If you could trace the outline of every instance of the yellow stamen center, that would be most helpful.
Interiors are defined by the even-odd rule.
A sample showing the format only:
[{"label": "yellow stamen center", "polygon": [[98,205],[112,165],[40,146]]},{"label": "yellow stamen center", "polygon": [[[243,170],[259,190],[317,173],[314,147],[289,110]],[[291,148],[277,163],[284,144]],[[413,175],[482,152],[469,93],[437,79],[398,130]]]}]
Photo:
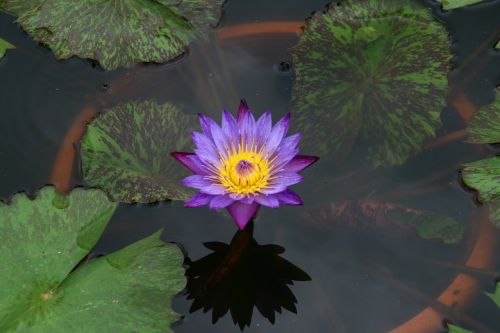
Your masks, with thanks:
[{"label": "yellow stamen center", "polygon": [[269,182],[272,178],[271,176],[272,168],[271,163],[273,162],[266,156],[264,156],[262,151],[258,151],[254,146],[248,147],[245,145],[239,144],[237,148],[233,146],[231,150],[227,152],[227,157],[221,157],[220,167],[217,168],[216,176],[216,180],[227,189],[227,192],[239,194],[250,194],[257,193],[268,186]]}]

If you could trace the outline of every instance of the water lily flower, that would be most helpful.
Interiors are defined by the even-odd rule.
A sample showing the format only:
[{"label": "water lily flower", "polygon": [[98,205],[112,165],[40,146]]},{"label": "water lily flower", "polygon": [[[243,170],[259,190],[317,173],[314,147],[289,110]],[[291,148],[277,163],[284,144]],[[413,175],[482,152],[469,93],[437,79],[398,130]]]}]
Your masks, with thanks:
[{"label": "water lily flower", "polygon": [[212,119],[202,114],[198,115],[202,132],[193,132],[192,137],[196,147],[194,153],[174,152],[170,154],[194,173],[181,181],[185,186],[200,190],[186,202],[185,207],[197,207],[209,204],[209,209],[219,209],[226,208],[242,231],[255,215],[260,205],[275,208],[281,205],[299,205],[303,203],[299,196],[287,187],[301,182],[303,178],[299,173],[318,160],[319,157],[298,155],[300,137],[299,133],[286,137],[290,122],[290,114],[286,115],[273,126],[270,112],[266,112],[256,121],[246,103],[242,100],[236,118],[226,110],[223,112],[221,127]]}]

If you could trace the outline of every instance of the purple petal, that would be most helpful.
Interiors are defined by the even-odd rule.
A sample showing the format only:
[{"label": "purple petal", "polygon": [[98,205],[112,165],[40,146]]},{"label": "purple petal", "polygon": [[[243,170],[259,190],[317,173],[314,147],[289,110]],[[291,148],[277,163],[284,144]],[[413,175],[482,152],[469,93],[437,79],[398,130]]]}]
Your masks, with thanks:
[{"label": "purple petal", "polygon": [[193,140],[196,146],[195,152],[198,157],[203,161],[211,164],[217,166],[220,162],[219,158],[218,153],[214,144],[209,138],[202,134],[198,132],[193,132],[192,135]]},{"label": "purple petal", "polygon": [[184,206],[190,208],[198,207],[201,206],[206,205],[212,200],[213,196],[202,193],[197,193],[192,197],[185,202]]},{"label": "purple petal", "polygon": [[288,130],[290,122],[290,113],[289,113],[279,121],[275,125],[272,129],[264,151],[264,155],[270,154],[274,153],[274,152],[281,143],[285,135]]},{"label": "purple petal", "polygon": [[228,157],[226,153],[229,149],[230,145],[228,141],[225,137],[222,130],[218,125],[214,123],[211,127],[211,135],[220,156]]},{"label": "purple petal", "polygon": [[239,117],[238,121],[240,133],[240,139],[243,144],[247,144],[249,148],[255,143],[256,135],[256,122],[254,117],[252,113],[249,111],[241,115],[241,121]]},{"label": "purple petal", "polygon": [[197,189],[203,189],[213,184],[210,180],[205,179],[205,177],[201,175],[192,175],[183,179],[181,182],[185,186]]},{"label": "purple petal", "polygon": [[202,130],[202,133],[210,139],[212,139],[211,132],[211,127],[215,124],[216,124],[214,120],[209,117],[205,115],[200,113],[201,114],[198,114],[200,126]]},{"label": "purple petal", "polygon": [[273,164],[277,169],[281,169],[281,167],[291,161],[297,154],[299,150],[297,146],[299,142],[301,137],[300,132],[284,139],[276,151],[277,155],[275,160]]},{"label": "purple petal", "polygon": [[261,193],[266,194],[275,194],[283,191],[286,190],[287,186],[283,184],[277,183],[276,184],[272,184],[265,188],[260,191]]},{"label": "purple petal", "polygon": [[210,209],[220,209],[225,208],[234,202],[235,201],[228,196],[230,195],[219,195],[212,198],[214,199],[211,200],[209,205]]},{"label": "purple petal", "polygon": [[256,139],[258,147],[259,148],[266,143],[269,136],[271,132],[272,126],[272,117],[271,112],[268,111],[261,115],[261,117],[257,120],[256,127],[256,134],[257,138]]},{"label": "purple petal", "polygon": [[294,172],[282,171],[274,175],[274,179],[271,181],[271,185],[277,184],[285,186],[290,186],[298,183],[302,181],[304,177]]},{"label": "purple petal", "polygon": [[239,134],[238,129],[238,125],[235,118],[226,110],[223,111],[222,120],[222,130],[226,138],[232,142],[233,144],[237,145],[238,141]]},{"label": "purple petal", "polygon": [[301,199],[296,193],[291,190],[288,189],[284,191],[276,194],[274,196],[278,199],[280,204],[291,205],[301,205],[304,203]]},{"label": "purple petal", "polygon": [[196,174],[200,174],[202,175],[207,174],[206,170],[203,168],[201,160],[199,159],[197,155],[193,153],[177,152],[172,152],[171,155],[173,157],[190,170],[194,173]]},{"label": "purple petal", "polygon": [[287,164],[282,168],[286,171],[298,173],[302,171],[319,160],[319,157],[312,156],[298,155],[297,155]]},{"label": "purple petal", "polygon": [[279,206],[279,202],[277,198],[273,195],[267,195],[261,194],[256,196],[255,197],[255,201],[260,204],[271,208],[278,208]]},{"label": "purple petal", "polygon": [[241,231],[243,230],[249,221],[256,215],[259,205],[255,203],[250,205],[244,204],[239,202],[235,202],[226,208],[230,214],[236,222]]},{"label": "purple petal", "polygon": [[250,204],[254,203],[255,196],[253,195],[248,195],[250,196],[245,196],[239,200],[241,203],[246,204]]},{"label": "purple petal", "polygon": [[212,184],[208,186],[200,189],[201,192],[212,195],[221,195],[225,194],[226,190],[226,189],[224,186],[217,184],[210,183]]},{"label": "purple petal", "polygon": [[248,105],[245,100],[242,100],[241,99],[240,104],[237,114],[237,121],[238,125],[241,125],[241,123],[248,113],[250,113],[250,109],[249,109]]}]

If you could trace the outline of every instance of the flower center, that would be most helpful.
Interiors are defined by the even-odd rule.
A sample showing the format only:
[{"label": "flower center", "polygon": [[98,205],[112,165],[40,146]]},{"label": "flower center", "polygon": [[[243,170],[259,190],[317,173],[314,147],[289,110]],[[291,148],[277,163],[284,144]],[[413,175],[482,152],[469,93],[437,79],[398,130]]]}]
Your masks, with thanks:
[{"label": "flower center", "polygon": [[247,195],[257,193],[268,186],[271,176],[272,167],[268,158],[254,148],[246,149],[241,144],[238,148],[234,148],[227,154],[227,158],[221,158],[221,165],[217,170],[216,180],[226,188],[228,192]]}]

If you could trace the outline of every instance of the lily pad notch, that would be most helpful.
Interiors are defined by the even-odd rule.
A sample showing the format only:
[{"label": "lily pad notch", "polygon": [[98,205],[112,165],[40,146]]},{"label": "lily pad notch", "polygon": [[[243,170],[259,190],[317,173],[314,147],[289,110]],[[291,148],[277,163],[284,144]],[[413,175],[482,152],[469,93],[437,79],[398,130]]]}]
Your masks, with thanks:
[{"label": "lily pad notch", "polygon": [[100,237],[118,204],[109,201],[103,191],[76,189],[64,198],[51,187],[42,188],[33,201],[23,194],[14,196],[10,205],[0,204],[0,232],[3,236],[0,246],[0,261],[3,273],[0,277],[0,331],[5,332],[42,333],[70,331],[80,333],[115,332],[172,332],[169,326],[180,318],[170,307],[172,298],[185,287],[182,251],[177,246],[163,242],[159,239],[161,231],[112,254],[89,260],[84,260]]},{"label": "lily pad notch", "polygon": [[166,0],[124,0],[120,1],[66,0],[2,0],[0,4],[0,8],[19,16],[17,22],[34,40],[48,46],[54,53],[58,59],[66,59],[75,56],[96,61],[106,70],[113,70],[119,67],[131,67],[140,62],[148,62],[161,63],[175,59],[184,53],[187,46],[194,40],[205,37],[210,29],[218,24],[221,14],[221,7],[225,0],[184,0],[180,1]]}]

